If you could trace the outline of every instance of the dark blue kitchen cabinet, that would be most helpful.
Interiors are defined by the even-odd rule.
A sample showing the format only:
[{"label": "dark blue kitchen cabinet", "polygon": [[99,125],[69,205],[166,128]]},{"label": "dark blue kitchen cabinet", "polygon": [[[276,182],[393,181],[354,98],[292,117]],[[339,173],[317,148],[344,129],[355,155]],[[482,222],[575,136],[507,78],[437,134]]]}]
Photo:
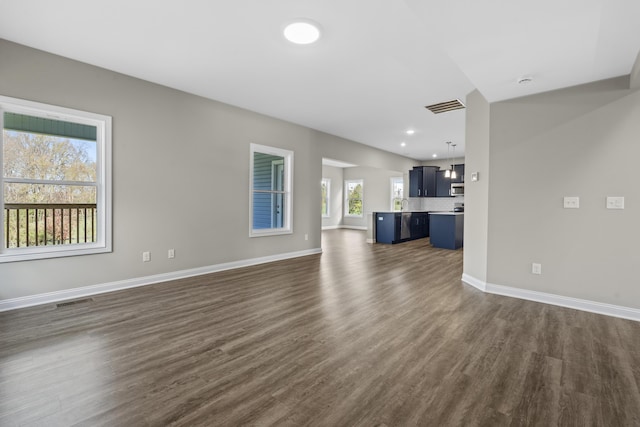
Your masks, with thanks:
[{"label": "dark blue kitchen cabinet", "polygon": [[429,216],[427,212],[374,212],[375,224],[375,240],[379,243],[389,243],[393,244],[416,239],[428,237],[429,233]]},{"label": "dark blue kitchen cabinet", "polygon": [[449,249],[458,249],[463,247],[464,223],[464,214],[458,213],[434,213],[430,215],[429,222],[430,243],[435,247]]},{"label": "dark blue kitchen cabinet", "polygon": [[446,170],[438,170],[436,174],[436,197],[451,197],[451,183],[464,183],[465,165],[463,164],[457,164],[452,166],[456,173],[456,178],[454,179],[445,177]]},{"label": "dark blue kitchen cabinet", "polygon": [[445,177],[445,170],[438,170],[436,176],[436,197],[450,197],[451,179]]},{"label": "dark blue kitchen cabinet", "polygon": [[458,164],[454,165],[454,170],[456,173],[456,177],[455,179],[451,179],[451,182],[456,183],[464,183],[465,168],[465,164]]},{"label": "dark blue kitchen cabinet", "polygon": [[429,231],[428,220],[429,216],[427,212],[413,212],[411,216],[411,227],[410,234],[412,239],[424,238],[429,236]]},{"label": "dark blue kitchen cabinet", "polygon": [[421,168],[419,169],[415,168],[409,171],[409,197],[422,197],[422,190],[423,172]]},{"label": "dark blue kitchen cabinet", "polygon": [[382,213],[378,212],[374,213],[376,225],[376,242],[381,243],[397,243],[401,241],[401,213]]},{"label": "dark blue kitchen cabinet", "polygon": [[409,197],[436,197],[436,173],[440,167],[434,166],[417,166],[409,171]]}]

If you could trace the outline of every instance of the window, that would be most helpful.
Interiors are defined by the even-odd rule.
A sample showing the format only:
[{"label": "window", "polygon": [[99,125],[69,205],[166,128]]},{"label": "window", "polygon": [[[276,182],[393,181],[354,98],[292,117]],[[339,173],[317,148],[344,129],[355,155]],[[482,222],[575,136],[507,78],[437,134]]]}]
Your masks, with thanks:
[{"label": "window", "polygon": [[321,207],[322,217],[330,217],[330,179],[324,177],[321,182]]},{"label": "window", "polygon": [[250,209],[251,215],[250,236],[255,237],[267,235],[292,233],[292,190],[293,152],[286,150],[259,145],[250,144],[250,195]]},{"label": "window", "polygon": [[404,184],[403,177],[391,177],[391,211],[402,211],[402,203],[404,191]]},{"label": "window", "polygon": [[111,191],[110,187],[111,159],[111,117],[23,100],[0,96],[0,126],[2,130],[0,155],[1,183],[0,211],[2,215],[3,239],[0,245],[0,262],[7,262],[107,252],[111,252]]},{"label": "window", "polygon": [[363,217],[363,180],[345,180],[345,216],[358,217]]}]

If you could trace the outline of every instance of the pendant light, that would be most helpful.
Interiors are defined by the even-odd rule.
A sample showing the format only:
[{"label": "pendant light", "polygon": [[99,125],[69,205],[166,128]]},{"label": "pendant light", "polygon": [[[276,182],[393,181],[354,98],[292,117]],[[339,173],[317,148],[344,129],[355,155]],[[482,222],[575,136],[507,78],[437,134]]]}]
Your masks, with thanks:
[{"label": "pendant light", "polygon": [[[452,142],[448,141],[446,142],[447,146],[447,160],[449,163],[450,159],[450,154],[449,156],[450,150],[449,152],[451,143]],[[445,178],[450,178],[451,176],[451,170],[450,170],[447,165],[447,169],[445,171]]]},{"label": "pendant light", "polygon": [[[452,164],[451,166],[452,168],[450,176],[452,180],[457,178],[457,175],[455,171],[453,163]],[[453,150],[453,156],[452,163],[455,159],[455,150],[456,144],[452,144]]]}]

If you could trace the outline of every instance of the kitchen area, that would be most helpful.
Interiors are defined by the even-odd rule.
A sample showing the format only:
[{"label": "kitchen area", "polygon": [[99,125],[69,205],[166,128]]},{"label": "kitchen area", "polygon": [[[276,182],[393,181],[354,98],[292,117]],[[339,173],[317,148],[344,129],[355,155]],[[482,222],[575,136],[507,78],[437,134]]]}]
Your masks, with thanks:
[{"label": "kitchen area", "polygon": [[373,212],[373,235],[375,243],[394,244],[429,237],[432,247],[454,250],[463,248],[464,222],[464,164],[456,164],[442,169],[438,166],[415,166],[409,173],[409,198],[402,201],[402,211]]}]

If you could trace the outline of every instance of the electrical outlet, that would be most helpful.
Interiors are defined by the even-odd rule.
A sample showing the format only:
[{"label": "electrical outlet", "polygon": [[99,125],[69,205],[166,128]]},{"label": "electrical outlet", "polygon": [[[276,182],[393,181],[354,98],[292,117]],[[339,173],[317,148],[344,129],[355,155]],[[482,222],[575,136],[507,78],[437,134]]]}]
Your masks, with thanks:
[{"label": "electrical outlet", "polygon": [[306,234],[304,235],[305,241],[308,241],[308,234]]},{"label": "electrical outlet", "polygon": [[147,251],[142,253],[142,261],[145,262],[150,262],[150,252]]},{"label": "electrical outlet", "polygon": [[541,267],[541,264],[539,263],[532,263],[532,274],[542,275]]},{"label": "electrical outlet", "polygon": [[564,197],[564,208],[569,208],[578,209],[579,207],[579,197]]},{"label": "electrical outlet", "polygon": [[168,259],[172,259],[175,258],[175,250],[173,249],[169,249],[168,252]]},{"label": "electrical outlet", "polygon": [[609,209],[624,209],[624,197],[607,197],[606,200],[606,208]]}]

